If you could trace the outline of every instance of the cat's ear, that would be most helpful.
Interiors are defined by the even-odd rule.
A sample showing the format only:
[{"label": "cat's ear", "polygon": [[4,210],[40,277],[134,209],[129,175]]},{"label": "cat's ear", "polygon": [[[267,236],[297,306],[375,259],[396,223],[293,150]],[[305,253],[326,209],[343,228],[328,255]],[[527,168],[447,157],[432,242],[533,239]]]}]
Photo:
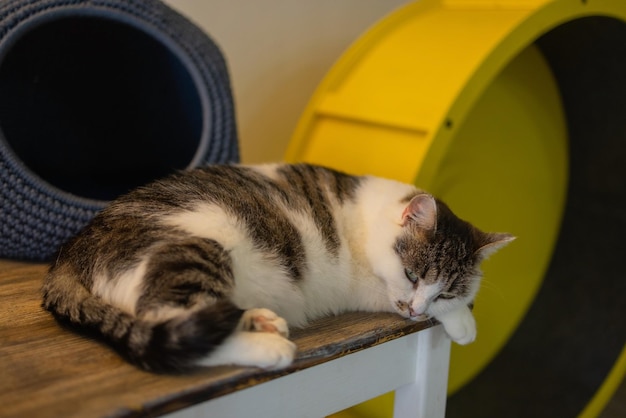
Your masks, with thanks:
[{"label": "cat's ear", "polygon": [[516,239],[516,237],[510,234],[506,233],[481,233],[481,237],[479,247],[475,253],[478,254],[481,259],[486,259],[497,251]]},{"label": "cat's ear", "polygon": [[437,206],[434,197],[425,193],[421,193],[412,198],[404,210],[402,216],[402,224],[403,226],[410,222],[414,222],[421,228],[428,230],[433,230],[436,228],[437,220]]}]

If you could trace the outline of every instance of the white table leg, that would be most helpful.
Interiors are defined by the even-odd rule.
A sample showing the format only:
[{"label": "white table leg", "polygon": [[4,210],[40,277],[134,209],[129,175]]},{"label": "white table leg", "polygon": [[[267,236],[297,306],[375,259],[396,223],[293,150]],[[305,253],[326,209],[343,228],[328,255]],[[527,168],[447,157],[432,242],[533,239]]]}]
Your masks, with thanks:
[{"label": "white table leg", "polygon": [[417,333],[417,354],[415,368],[415,381],[399,388],[395,391],[394,418],[444,418],[446,402],[450,349],[451,343],[442,326],[440,325]]}]

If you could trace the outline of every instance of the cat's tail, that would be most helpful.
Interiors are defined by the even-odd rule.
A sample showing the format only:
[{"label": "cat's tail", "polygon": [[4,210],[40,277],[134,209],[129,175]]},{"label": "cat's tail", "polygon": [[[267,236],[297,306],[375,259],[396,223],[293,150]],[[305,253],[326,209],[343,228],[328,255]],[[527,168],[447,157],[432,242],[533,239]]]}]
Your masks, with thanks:
[{"label": "cat's tail", "polygon": [[49,272],[44,281],[42,306],[53,314],[62,323],[82,333],[101,338],[110,344],[123,356],[133,363],[144,369],[156,372],[176,372],[190,369],[200,360],[206,357],[217,347],[237,328],[243,311],[227,301],[222,302],[169,319],[160,322],[142,320],[104,301],[90,292],[69,272],[64,272],[62,267]]}]

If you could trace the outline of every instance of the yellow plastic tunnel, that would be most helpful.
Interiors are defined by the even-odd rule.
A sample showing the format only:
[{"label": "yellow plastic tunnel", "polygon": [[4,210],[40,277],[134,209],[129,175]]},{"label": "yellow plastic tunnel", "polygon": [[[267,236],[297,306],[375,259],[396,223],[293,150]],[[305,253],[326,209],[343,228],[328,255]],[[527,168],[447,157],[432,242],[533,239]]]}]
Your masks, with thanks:
[{"label": "yellow plastic tunnel", "polygon": [[[485,230],[511,232],[519,239],[484,265],[485,277],[474,310],[478,325],[478,341],[467,347],[453,347],[447,413],[448,417],[560,417],[597,415],[623,378],[626,367],[626,305],[621,299],[626,292],[622,258],[626,227],[626,2],[617,0],[423,0],[405,6],[385,18],[354,43],[323,80],[302,117],[287,151],[286,160],[318,163],[358,174],[373,174],[414,183],[446,201],[457,214]],[[387,417],[392,415],[392,394],[338,414],[344,417]]]}]

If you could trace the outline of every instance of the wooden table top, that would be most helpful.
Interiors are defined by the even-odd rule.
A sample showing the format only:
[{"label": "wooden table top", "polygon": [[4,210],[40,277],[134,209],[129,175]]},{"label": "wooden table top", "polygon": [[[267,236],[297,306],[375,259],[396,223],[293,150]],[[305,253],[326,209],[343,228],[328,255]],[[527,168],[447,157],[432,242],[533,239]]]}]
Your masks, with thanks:
[{"label": "wooden table top", "polygon": [[48,312],[41,308],[40,287],[47,265],[0,260],[0,417],[89,417],[112,416],[116,417],[155,416],[167,413],[328,361],[429,327],[431,323],[416,323],[391,314],[352,313],[320,320],[305,329],[292,331],[292,339],[298,346],[297,360],[288,369],[277,372],[269,372],[254,368],[230,367],[205,368],[188,375],[159,375],[145,372],[127,363],[105,345],[73,333],[60,327]]}]

